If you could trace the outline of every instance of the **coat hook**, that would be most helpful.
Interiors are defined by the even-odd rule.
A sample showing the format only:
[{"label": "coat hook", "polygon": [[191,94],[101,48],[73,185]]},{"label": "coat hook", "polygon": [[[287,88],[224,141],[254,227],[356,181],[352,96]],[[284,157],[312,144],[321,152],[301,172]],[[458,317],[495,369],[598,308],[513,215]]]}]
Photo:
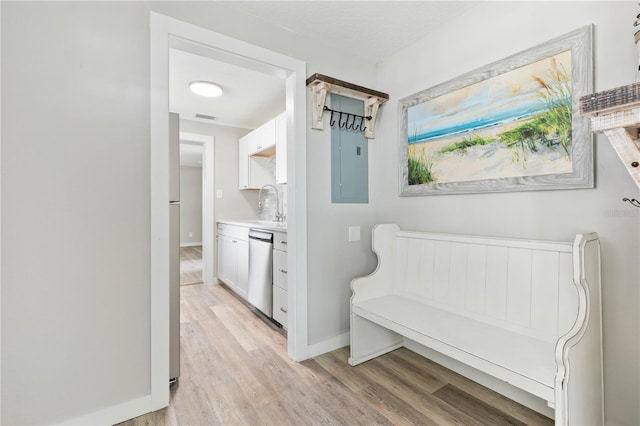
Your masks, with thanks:
[{"label": "coat hook", "polygon": [[[361,131],[362,123],[362,116],[354,116],[354,125],[353,130],[356,131]],[[355,126],[355,122],[357,118],[360,118],[360,123],[356,125]]]},{"label": "coat hook", "polygon": [[330,119],[330,126],[332,127],[334,126],[336,122],[334,118],[334,112],[332,109]]},{"label": "coat hook", "polygon": [[355,129],[354,124],[355,126],[356,116],[352,114],[348,114],[347,120],[347,124],[350,117],[354,118],[353,119],[351,125],[347,125],[346,128],[348,130],[353,130]]},{"label": "coat hook", "polygon": [[639,201],[634,198],[635,199],[630,199],[625,197],[621,200],[624,201],[628,202],[632,205],[636,207],[640,208],[640,201]]},{"label": "coat hook", "polygon": [[[341,122],[343,113],[344,112],[340,112],[339,125],[340,128],[345,128],[348,120],[348,114],[344,123]],[[346,114],[345,112],[344,114]]]}]

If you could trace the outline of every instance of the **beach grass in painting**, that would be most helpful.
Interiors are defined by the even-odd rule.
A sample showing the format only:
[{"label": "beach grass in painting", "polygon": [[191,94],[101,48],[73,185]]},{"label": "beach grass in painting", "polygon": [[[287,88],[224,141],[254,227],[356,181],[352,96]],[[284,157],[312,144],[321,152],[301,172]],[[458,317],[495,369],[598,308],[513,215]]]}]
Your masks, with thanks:
[{"label": "beach grass in painting", "polygon": [[563,52],[418,104],[408,108],[408,185],[415,185],[568,173],[572,173],[572,115],[571,50]]}]

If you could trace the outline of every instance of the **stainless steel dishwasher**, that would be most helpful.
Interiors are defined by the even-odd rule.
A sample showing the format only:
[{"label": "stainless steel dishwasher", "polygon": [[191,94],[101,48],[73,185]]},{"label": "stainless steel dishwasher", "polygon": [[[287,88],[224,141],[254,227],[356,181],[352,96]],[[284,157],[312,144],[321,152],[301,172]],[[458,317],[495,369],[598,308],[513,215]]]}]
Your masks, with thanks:
[{"label": "stainless steel dishwasher", "polygon": [[273,234],[267,231],[255,229],[250,229],[249,234],[249,269],[248,292],[248,301],[255,307],[271,319],[272,317],[272,308],[273,304],[272,299],[273,290],[272,286],[273,282],[272,263]]}]

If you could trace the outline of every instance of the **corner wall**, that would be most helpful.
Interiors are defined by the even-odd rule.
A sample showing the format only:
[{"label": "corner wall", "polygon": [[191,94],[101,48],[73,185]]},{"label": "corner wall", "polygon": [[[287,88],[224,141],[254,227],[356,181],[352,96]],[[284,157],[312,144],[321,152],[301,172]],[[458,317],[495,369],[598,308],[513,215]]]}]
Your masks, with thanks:
[{"label": "corner wall", "polygon": [[603,266],[602,272],[605,381],[605,405],[607,424],[640,425],[638,405],[640,398],[639,343],[639,210],[621,201],[623,197],[637,198],[638,190],[604,136],[595,136],[595,189],[487,194],[398,197],[398,100],[591,23],[595,23],[594,36],[595,92],[634,82],[637,59],[631,28],[638,10],[636,2],[482,2],[455,20],[379,65],[378,70],[378,87],[391,95],[381,117],[376,144],[371,145],[372,195],[378,222],[396,222],[403,228],[454,233],[568,241],[577,233],[597,231],[601,237]]}]

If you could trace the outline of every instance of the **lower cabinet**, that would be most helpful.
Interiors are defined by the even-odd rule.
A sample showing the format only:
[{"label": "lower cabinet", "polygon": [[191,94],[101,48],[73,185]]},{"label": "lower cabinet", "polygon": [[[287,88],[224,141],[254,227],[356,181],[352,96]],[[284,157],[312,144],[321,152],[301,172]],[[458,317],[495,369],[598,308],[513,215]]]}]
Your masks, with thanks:
[{"label": "lower cabinet", "polygon": [[288,285],[287,254],[287,233],[275,232],[274,237],[273,262],[273,319],[282,325],[284,329],[287,329],[288,321],[288,295],[287,291]]},{"label": "lower cabinet", "polygon": [[218,280],[224,283],[243,298],[247,299],[248,279],[248,261],[249,257],[248,234],[248,228],[225,224],[218,224],[218,252],[217,256],[218,262]]}]

